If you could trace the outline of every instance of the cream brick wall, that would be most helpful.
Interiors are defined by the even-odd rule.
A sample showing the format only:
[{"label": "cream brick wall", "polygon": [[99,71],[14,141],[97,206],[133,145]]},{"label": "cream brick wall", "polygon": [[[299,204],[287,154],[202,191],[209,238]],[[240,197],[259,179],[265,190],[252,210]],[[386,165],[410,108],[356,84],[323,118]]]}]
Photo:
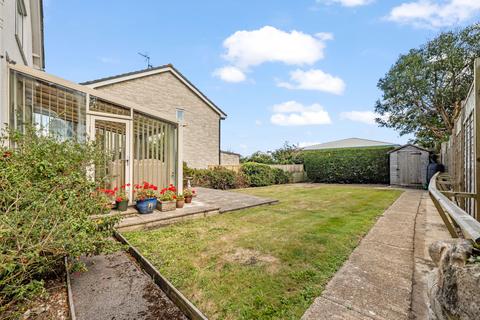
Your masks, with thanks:
[{"label": "cream brick wall", "polygon": [[221,151],[221,165],[239,165],[240,163],[240,155],[228,152]]},{"label": "cream brick wall", "polygon": [[184,129],[183,156],[189,167],[198,168],[206,168],[210,165],[219,165],[219,127],[220,115],[211,108],[184,84],[170,72],[165,72],[157,74],[134,79],[104,86],[95,89],[132,101],[137,104],[149,107],[164,112],[169,119],[176,119],[176,108],[184,109],[184,121],[186,125]]}]

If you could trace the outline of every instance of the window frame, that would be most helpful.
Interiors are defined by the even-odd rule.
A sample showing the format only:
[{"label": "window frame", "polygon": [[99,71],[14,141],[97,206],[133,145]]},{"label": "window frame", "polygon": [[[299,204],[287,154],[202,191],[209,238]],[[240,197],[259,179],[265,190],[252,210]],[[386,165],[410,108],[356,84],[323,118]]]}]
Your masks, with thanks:
[{"label": "window frame", "polygon": [[[25,54],[24,49],[24,43],[25,23],[25,19],[27,16],[27,12],[24,0],[16,0],[15,13],[15,35],[16,41],[18,46],[23,60],[25,64],[28,64]],[[21,24],[21,30],[18,29]],[[21,19],[21,21],[18,20]]]},{"label": "window frame", "polygon": [[[178,123],[184,123],[185,121],[185,109],[181,108],[176,108],[176,119]],[[182,115],[181,119],[179,119],[179,112],[181,112],[181,116]]]}]

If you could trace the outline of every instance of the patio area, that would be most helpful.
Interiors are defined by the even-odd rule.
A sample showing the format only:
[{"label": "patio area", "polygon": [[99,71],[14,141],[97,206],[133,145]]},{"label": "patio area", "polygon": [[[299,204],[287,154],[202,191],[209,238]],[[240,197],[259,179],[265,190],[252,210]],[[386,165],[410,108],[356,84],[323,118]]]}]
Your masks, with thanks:
[{"label": "patio area", "polygon": [[278,203],[277,199],[266,198],[230,191],[218,190],[199,187],[195,188],[198,196],[193,199],[192,204],[186,204],[184,208],[166,212],[161,212],[157,210],[150,214],[138,214],[136,208],[130,207],[126,212],[122,213],[112,211],[112,214],[120,214],[124,216],[117,226],[117,230],[122,231],[131,231],[156,228],[174,223],[182,220],[200,218],[227,212],[249,208],[257,206]]}]

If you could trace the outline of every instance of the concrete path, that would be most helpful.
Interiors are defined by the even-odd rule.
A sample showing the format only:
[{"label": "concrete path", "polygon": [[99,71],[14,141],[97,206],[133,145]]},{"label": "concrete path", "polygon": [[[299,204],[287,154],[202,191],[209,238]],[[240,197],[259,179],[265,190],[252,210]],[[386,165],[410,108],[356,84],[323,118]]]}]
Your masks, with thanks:
[{"label": "concrete path", "polygon": [[[421,283],[422,276],[416,270],[417,255],[421,256],[422,261],[428,261],[428,256],[425,256],[426,245],[434,240],[448,238],[448,234],[441,232],[441,226],[434,217],[435,212],[431,210],[428,195],[425,191],[409,190],[403,193],[392,206],[387,209],[367,235],[353,252],[348,260],[327,285],[321,296],[317,298],[301,319],[329,319],[390,320],[411,319],[418,315],[417,319],[425,319],[426,307],[423,288],[413,285],[416,276]],[[425,235],[431,228],[440,231],[427,237],[416,236],[416,232]],[[428,216],[426,208],[430,208]],[[414,315],[414,306],[416,310]]]},{"label": "concrete path", "polygon": [[124,252],[118,252],[113,254],[90,257],[82,259],[87,264],[88,271],[74,273],[71,277],[71,282],[76,318],[80,320],[120,320],[175,319],[188,320],[180,310],[153,281],[150,277],[141,270],[129,255]]}]

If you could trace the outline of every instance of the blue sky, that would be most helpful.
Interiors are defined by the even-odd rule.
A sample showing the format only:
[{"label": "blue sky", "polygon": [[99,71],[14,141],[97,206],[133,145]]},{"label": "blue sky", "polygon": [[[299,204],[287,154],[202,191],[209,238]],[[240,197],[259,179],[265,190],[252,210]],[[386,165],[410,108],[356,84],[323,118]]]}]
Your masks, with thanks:
[{"label": "blue sky", "polygon": [[381,94],[376,87],[378,79],[384,75],[400,55],[432,38],[440,31],[465,25],[476,21],[480,12],[480,1],[476,0],[324,0],[274,0],[250,1],[214,0],[199,1],[45,0],[45,29],[46,71],[70,80],[79,82],[145,68],[145,61],[136,53],[149,52],[153,66],[171,63],[229,115],[222,125],[222,148],[247,155],[257,150],[272,150],[282,145],[284,141],[303,144],[323,142],[350,137],[357,137],[405,144],[410,137],[401,137],[393,130],[377,127],[372,121],[374,104]]}]

